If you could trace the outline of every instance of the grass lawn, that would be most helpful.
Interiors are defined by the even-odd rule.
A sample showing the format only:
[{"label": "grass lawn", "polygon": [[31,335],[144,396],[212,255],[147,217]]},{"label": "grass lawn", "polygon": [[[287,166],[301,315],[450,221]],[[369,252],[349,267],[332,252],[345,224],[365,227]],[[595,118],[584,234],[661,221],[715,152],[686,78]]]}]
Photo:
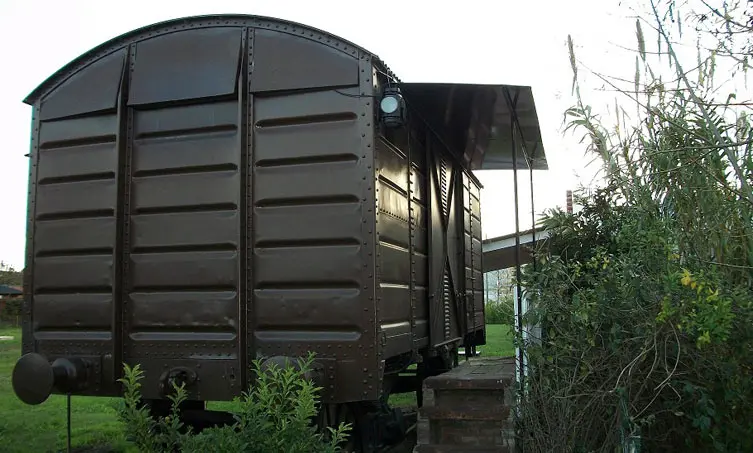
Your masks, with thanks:
[{"label": "grass lawn", "polygon": [[[21,343],[21,329],[0,329],[0,336],[13,336],[14,340],[0,340],[0,443],[2,451],[8,453],[47,452],[66,451],[66,400],[64,396],[53,395],[45,402],[37,406],[28,406],[17,399],[12,389],[11,378],[12,368],[20,355]],[[108,445],[116,451],[129,451],[129,447],[123,437],[121,425],[117,419],[115,408],[120,399],[81,397],[73,397],[71,417],[72,423],[72,447],[83,446]]]},{"label": "grass lawn", "polygon": [[[63,396],[53,395],[43,404],[36,406],[28,406],[19,401],[13,392],[11,382],[11,374],[13,366],[20,355],[21,343],[21,329],[8,329],[0,328],[0,336],[13,336],[14,340],[0,340],[0,447],[0,451],[7,453],[48,452],[65,451],[66,443],[66,402]],[[117,452],[136,452],[135,448],[128,445],[123,436],[122,428],[116,416],[116,406],[121,400],[108,398],[74,397],[72,401],[72,447],[107,445]],[[483,356],[508,356],[513,354],[512,340],[508,326],[498,325],[487,325],[487,345],[479,347]],[[397,406],[415,404],[415,397],[411,394],[393,396],[390,401]],[[227,404],[214,403],[210,406],[214,409]]]},{"label": "grass lawn", "polygon": [[487,340],[486,345],[477,347],[477,350],[481,352],[481,357],[504,357],[513,356],[515,353],[512,334],[510,326],[504,325],[487,325],[486,328]]}]

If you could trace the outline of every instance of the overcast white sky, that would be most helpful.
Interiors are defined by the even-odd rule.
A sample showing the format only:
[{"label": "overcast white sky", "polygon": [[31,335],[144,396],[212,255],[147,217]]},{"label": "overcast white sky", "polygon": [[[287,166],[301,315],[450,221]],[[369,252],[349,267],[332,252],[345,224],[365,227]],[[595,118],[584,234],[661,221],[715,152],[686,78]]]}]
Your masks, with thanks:
[{"label": "overcast white sky", "polygon": [[[563,111],[573,103],[570,93],[571,76],[566,43],[568,32],[575,37],[579,58],[614,74],[631,74],[635,58],[612,44],[618,42],[634,48],[634,20],[625,17],[630,13],[615,0],[506,0],[463,2],[413,1],[392,2],[260,0],[104,1],[0,0],[0,53],[4,62],[0,77],[0,121],[3,142],[0,149],[2,233],[0,237],[0,259],[21,269],[24,264],[28,161],[31,108],[21,100],[50,74],[88,49],[132,29],[167,19],[201,14],[234,13],[271,16],[296,21],[334,33],[379,55],[402,80],[409,82],[507,83],[532,86],[550,170],[535,174],[536,211],[564,203],[566,190],[577,186],[581,174],[587,184],[594,172],[583,169],[587,161],[576,139],[561,137]],[[512,180],[510,171],[481,172],[479,176],[485,186],[482,196],[484,231],[487,238],[514,231]],[[530,227],[530,202],[522,200],[522,228]],[[528,195],[530,189],[523,183],[523,194]],[[520,179],[527,182],[527,172]]]}]

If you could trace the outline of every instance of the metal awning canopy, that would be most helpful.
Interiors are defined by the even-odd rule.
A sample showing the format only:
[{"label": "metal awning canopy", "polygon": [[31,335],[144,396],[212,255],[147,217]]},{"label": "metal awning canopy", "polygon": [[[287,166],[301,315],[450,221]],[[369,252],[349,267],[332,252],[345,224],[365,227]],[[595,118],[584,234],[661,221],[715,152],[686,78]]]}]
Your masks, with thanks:
[{"label": "metal awning canopy", "polygon": [[[546,170],[548,167],[531,87],[514,85],[494,85],[443,83],[401,83],[400,87],[404,97],[412,110],[418,112],[447,144],[450,149],[459,151],[461,162],[472,170],[502,170],[525,169]],[[512,159],[515,151],[517,163]]]},{"label": "metal awning canopy", "polygon": [[22,295],[23,293],[21,290],[15,287],[8,285],[4,284],[0,285],[0,295]]},{"label": "metal awning canopy", "polygon": [[[410,112],[418,114],[454,154],[460,163],[470,170],[513,170],[513,184],[515,232],[511,235],[484,241],[482,245],[482,266],[485,271],[515,267],[517,286],[515,307],[516,329],[522,334],[523,318],[523,293],[521,285],[521,266],[528,263],[536,264],[530,253],[530,247],[534,247],[541,233],[534,230],[521,233],[520,226],[519,191],[519,170],[527,170],[528,174],[532,210],[531,217],[534,226],[535,220],[533,198],[533,170],[549,170],[531,87],[512,85],[485,85],[442,83],[400,83],[400,87]],[[517,349],[518,363],[523,364],[525,360],[521,349]],[[518,369],[521,383],[525,375],[521,365]]]}]

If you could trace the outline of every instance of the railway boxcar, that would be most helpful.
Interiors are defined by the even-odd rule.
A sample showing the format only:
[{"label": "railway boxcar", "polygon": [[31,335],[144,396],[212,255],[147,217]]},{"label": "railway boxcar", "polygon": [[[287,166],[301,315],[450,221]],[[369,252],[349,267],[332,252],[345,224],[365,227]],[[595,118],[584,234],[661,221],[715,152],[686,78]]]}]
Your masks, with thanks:
[{"label": "railway boxcar", "polygon": [[[493,141],[497,118],[508,103],[497,88],[474,85],[402,84],[377,57],[352,43],[310,27],[270,18],[228,15],[193,17],[157,24],[122,35],[82,55],[46,80],[25,101],[33,106],[22,357],[13,370],[13,385],[18,398],[30,404],[42,403],[50,393],[105,396],[119,395],[123,363],[142,365],[144,398],[163,401],[170,380],[183,380],[195,404],[238,397],[251,383],[250,362],[255,359],[293,358],[316,352],[316,378],[326,408],[338,408],[381,401],[392,392],[419,391],[421,379],[454,366],[459,348],[484,344],[483,287],[481,255],[480,184],[472,173]],[[419,364],[414,376],[404,374],[411,364]]]}]

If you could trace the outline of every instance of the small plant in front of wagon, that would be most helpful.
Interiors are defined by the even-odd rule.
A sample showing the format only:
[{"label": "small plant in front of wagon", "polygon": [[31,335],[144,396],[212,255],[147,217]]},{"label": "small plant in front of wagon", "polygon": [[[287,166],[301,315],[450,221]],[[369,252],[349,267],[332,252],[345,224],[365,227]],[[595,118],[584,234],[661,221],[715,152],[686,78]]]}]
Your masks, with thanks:
[{"label": "small plant in front of wagon", "polygon": [[239,409],[233,413],[236,421],[233,425],[205,429],[200,433],[194,433],[180,421],[178,407],[187,397],[187,391],[181,386],[173,385],[174,392],[170,395],[171,411],[167,417],[154,417],[141,401],[140,382],[144,373],[137,364],[132,368],[125,364],[125,377],[119,381],[124,385],[124,402],[118,414],[125,426],[127,438],[141,451],[146,453],[169,452],[201,452],[212,451],[253,453],[272,452],[301,453],[333,453],[341,451],[340,447],[346,440],[351,427],[344,424],[321,433],[312,422],[318,413],[317,400],[320,389],[306,377],[313,361],[313,354],[299,361],[297,367],[289,366],[283,368],[273,365],[263,371],[260,360],[253,363],[252,370],[257,377],[253,386],[238,400]]},{"label": "small plant in front of wagon", "polygon": [[154,453],[166,451],[175,451],[179,444],[181,436],[180,431],[182,427],[177,412],[180,402],[185,399],[185,390],[181,387],[176,387],[176,393],[170,396],[172,402],[170,415],[159,419],[152,417],[148,406],[143,404],[141,396],[141,380],[144,374],[138,364],[133,367],[125,366],[124,377],[119,380],[124,386],[124,404],[119,407],[118,415],[125,427],[126,437],[138,447],[139,451],[146,453]]}]

